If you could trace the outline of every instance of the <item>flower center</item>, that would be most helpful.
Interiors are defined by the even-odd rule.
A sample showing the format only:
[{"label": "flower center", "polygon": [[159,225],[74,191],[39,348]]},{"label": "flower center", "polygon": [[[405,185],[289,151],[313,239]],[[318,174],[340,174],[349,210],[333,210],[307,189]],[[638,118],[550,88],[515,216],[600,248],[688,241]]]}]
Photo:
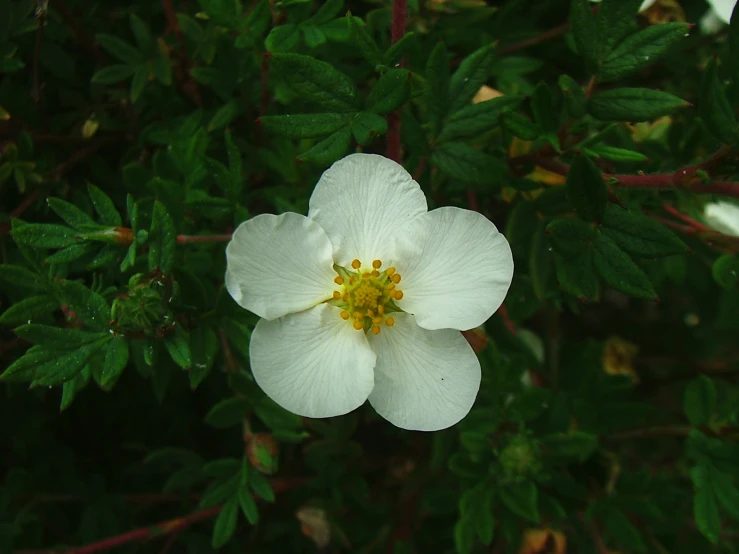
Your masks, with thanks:
[{"label": "flower center", "polygon": [[380,333],[382,324],[393,326],[396,320],[388,314],[401,311],[394,302],[403,298],[403,292],[396,288],[402,277],[396,272],[394,266],[380,272],[382,265],[381,260],[373,260],[371,269],[363,268],[360,260],[356,259],[351,263],[352,271],[338,266],[334,266],[339,275],[333,280],[341,289],[334,292],[332,304],[342,308],[341,317],[345,320],[353,319],[353,327],[357,330],[371,331],[375,335]]}]

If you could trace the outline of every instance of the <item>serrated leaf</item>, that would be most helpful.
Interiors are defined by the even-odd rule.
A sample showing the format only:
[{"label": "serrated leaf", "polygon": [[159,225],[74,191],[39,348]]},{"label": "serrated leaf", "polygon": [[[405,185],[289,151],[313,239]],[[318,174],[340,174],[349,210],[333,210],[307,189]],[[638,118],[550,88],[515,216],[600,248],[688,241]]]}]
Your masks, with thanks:
[{"label": "serrated leaf", "polygon": [[506,110],[514,108],[521,103],[522,98],[515,95],[507,95],[467,106],[452,114],[444,126],[437,140],[439,142],[468,139],[480,136],[498,126],[501,114]]},{"label": "serrated leaf", "polygon": [[60,404],[60,411],[66,410],[73,402],[78,392],[80,392],[86,385],[90,377],[90,372],[88,368],[84,368],[75,378],[62,384],[62,396]]},{"label": "serrated leaf", "polygon": [[88,288],[82,284],[74,281],[65,281],[62,287],[62,294],[63,300],[82,322],[94,329],[107,329],[111,319],[111,314],[110,307],[102,296]]},{"label": "serrated leaf", "polygon": [[59,307],[56,299],[48,295],[40,295],[27,297],[15,303],[5,310],[0,316],[0,324],[11,326],[34,319],[50,313],[58,309]]},{"label": "serrated leaf", "polygon": [[496,60],[494,53],[495,45],[491,44],[477,50],[465,58],[451,77],[449,90],[450,112],[453,113],[466,106],[491,75],[494,64]]},{"label": "serrated leaf", "polygon": [[305,101],[315,104],[331,112],[357,112],[359,101],[355,84],[352,80],[329,64],[308,56],[293,54],[281,53],[272,55],[271,70],[301,97]]},{"label": "serrated leaf", "polygon": [[613,288],[632,296],[644,298],[653,299],[657,296],[652,284],[646,275],[616,243],[602,232],[598,237],[593,255],[594,265],[599,275]]},{"label": "serrated leaf", "polygon": [[691,27],[688,23],[675,22],[649,26],[644,29],[627,37],[621,42],[606,56],[601,65],[598,74],[598,81],[605,82],[620,79],[654,63],[671,48],[671,46],[685,37]]},{"label": "serrated leaf", "polygon": [[68,328],[49,325],[37,324],[30,323],[17,327],[14,331],[16,335],[24,340],[33,344],[40,345],[59,350],[68,350],[78,348],[97,341],[108,336],[106,332],[90,332],[75,328]]},{"label": "serrated leaf", "polygon": [[584,58],[587,68],[591,73],[595,73],[599,62],[601,47],[598,27],[595,16],[592,14],[590,2],[587,0],[572,0],[570,12],[570,23],[572,30],[575,43],[579,54]]},{"label": "serrated leaf", "polygon": [[597,145],[595,146],[581,147],[581,150],[585,153],[592,156],[618,162],[642,162],[647,160],[648,158],[641,153],[626,149],[604,145]]},{"label": "serrated leaf", "polygon": [[18,243],[36,248],[63,248],[78,243],[78,236],[75,230],[65,226],[50,224],[38,224],[28,223],[20,225],[15,224],[11,232],[14,239]]},{"label": "serrated leaf", "polygon": [[432,153],[431,163],[446,175],[461,182],[482,186],[495,184],[505,177],[508,170],[506,164],[501,160],[479,151],[464,143],[451,142],[442,144]]},{"label": "serrated leaf", "polygon": [[387,114],[399,108],[405,103],[409,96],[410,92],[410,81],[411,73],[403,69],[392,69],[384,74],[377,82],[372,89],[367,99],[366,105],[368,111],[378,114]]},{"label": "serrated leaf", "polygon": [[96,251],[99,247],[90,243],[72,245],[60,250],[53,254],[46,257],[44,261],[47,264],[62,264],[71,262]]},{"label": "serrated leaf", "polygon": [[416,35],[412,32],[406,32],[404,36],[400,38],[401,39],[391,45],[385,53],[383,59],[384,64],[391,67],[399,63],[408,50],[411,48],[416,41]]},{"label": "serrated leaf", "polygon": [[100,381],[101,386],[106,387],[107,385],[116,381],[127,365],[129,357],[129,349],[127,339],[121,336],[116,336],[107,344],[106,348],[103,368]]},{"label": "serrated leaf", "polygon": [[544,133],[540,126],[523,115],[514,111],[504,111],[500,117],[500,122],[504,129],[519,138],[526,140],[535,140]]},{"label": "serrated leaf", "polygon": [[317,165],[323,166],[327,166],[344,156],[347,152],[351,144],[352,132],[351,128],[348,126],[330,135],[325,139],[321,141],[298,157],[298,161],[310,162]]},{"label": "serrated leaf", "polygon": [[443,42],[439,42],[431,53],[427,61],[424,85],[424,96],[428,121],[431,127],[431,134],[435,136],[441,129],[443,120],[449,108],[450,98],[450,80],[447,49]]},{"label": "serrated leaf", "polygon": [[712,379],[704,375],[700,375],[689,383],[685,390],[684,401],[684,410],[691,424],[697,426],[710,424],[713,414],[716,410],[718,396],[716,386]]},{"label": "serrated leaf", "polygon": [[234,398],[229,398],[220,402],[211,408],[205,418],[205,422],[210,425],[217,428],[227,428],[241,423],[243,419],[250,409],[251,405],[247,398],[236,397]]},{"label": "serrated leaf", "polygon": [[52,386],[61,384],[74,378],[85,366],[93,354],[102,348],[109,339],[109,337],[104,337],[95,342],[80,347],[75,350],[69,351],[57,351],[55,356],[50,360],[40,364],[36,367],[32,385],[41,386]]},{"label": "serrated leaf", "polygon": [[170,274],[173,269],[175,260],[176,240],[177,234],[171,217],[166,208],[158,199],[154,204],[151,226],[148,237],[149,249],[148,260],[149,270],[153,271],[158,269],[166,275]]},{"label": "serrated leaf", "polygon": [[388,128],[387,120],[377,114],[369,112],[361,112],[351,121],[351,128],[356,141],[361,145],[367,145],[376,137],[385,134]]},{"label": "serrated leaf", "polygon": [[319,113],[315,114],[297,114],[273,116],[263,116],[259,120],[265,130],[277,135],[293,139],[301,139],[318,137],[333,133],[348,125],[356,114],[353,113]]},{"label": "serrated leaf", "polygon": [[235,532],[238,516],[238,510],[239,510],[237,498],[234,496],[225,503],[215,522],[211,544],[214,549],[222,548],[231,538]]},{"label": "serrated leaf", "polygon": [[96,223],[89,215],[85,213],[76,206],[70,203],[64,201],[58,198],[51,197],[46,200],[50,208],[70,226],[79,230],[90,230],[99,229],[101,226]]},{"label": "serrated leaf", "polygon": [[94,207],[102,223],[109,226],[118,227],[122,226],[122,219],[119,213],[110,197],[100,189],[92,184],[88,184],[87,189]]},{"label": "serrated leaf", "polygon": [[365,59],[373,68],[381,64],[383,60],[380,50],[375,41],[367,31],[365,26],[362,21],[355,18],[348,12],[346,18],[353,38],[362,55]]},{"label": "serrated leaf", "polygon": [[10,264],[0,264],[0,281],[4,281],[22,289],[26,289],[41,292],[47,291],[47,287],[42,276],[22,266]]},{"label": "serrated leaf", "polygon": [[588,102],[588,111],[593,117],[602,121],[619,121],[636,122],[649,121],[674,112],[691,104],[671,94],[655,90],[643,88],[617,88],[593,94]]},{"label": "serrated leaf", "polygon": [[739,144],[739,131],[736,117],[727,96],[722,88],[717,75],[717,63],[715,57],[709,61],[701,80],[699,109],[701,117],[712,134],[721,141],[727,144],[734,145]]},{"label": "serrated leaf", "polygon": [[601,222],[605,213],[608,195],[606,186],[601,173],[589,158],[581,155],[573,161],[568,172],[565,186],[568,198],[578,216],[585,221]]},{"label": "serrated leaf", "polygon": [[292,50],[299,44],[301,36],[299,26],[290,23],[273,27],[265,40],[265,48],[270,52],[276,53],[283,52],[288,52]]},{"label": "serrated leaf", "polygon": [[593,263],[593,251],[587,250],[576,255],[568,257],[559,256],[555,257],[555,267],[558,282],[565,291],[580,299],[591,300],[598,300],[600,289],[598,280]]},{"label": "serrated leaf", "polygon": [[566,257],[576,256],[591,248],[593,244],[596,234],[594,226],[578,219],[566,218],[554,220],[547,225],[546,232],[549,241],[556,252]]},{"label": "serrated leaf", "polygon": [[623,250],[633,255],[649,258],[654,258],[687,253],[687,247],[675,234],[663,225],[648,217],[613,205],[609,205],[604,217],[601,229],[607,235]]},{"label": "serrated leaf", "polygon": [[538,524],[540,520],[538,505],[538,489],[535,483],[529,481],[518,484],[510,484],[500,488],[499,492],[500,498],[505,506],[513,513]]},{"label": "serrated leaf", "polygon": [[598,5],[597,27],[597,38],[603,55],[607,54],[621,41],[630,34],[637,28],[637,24],[636,20],[637,12],[641,10],[643,0],[606,0]]}]

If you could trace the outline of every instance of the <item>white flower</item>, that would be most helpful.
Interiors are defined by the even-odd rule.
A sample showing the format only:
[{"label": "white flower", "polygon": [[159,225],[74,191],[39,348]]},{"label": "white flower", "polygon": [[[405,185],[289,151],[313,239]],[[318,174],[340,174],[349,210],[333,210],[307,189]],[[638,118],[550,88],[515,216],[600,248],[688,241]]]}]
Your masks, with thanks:
[{"label": "white flower", "polygon": [[730,23],[732,12],[738,0],[707,0],[710,5],[715,16],[726,24]]},{"label": "white flower", "polygon": [[254,378],[267,395],[287,410],[306,417],[329,417],[348,413],[368,400],[379,414],[397,426],[413,430],[439,430],[459,422],[473,406],[482,375],[478,359],[460,332],[483,324],[501,305],[512,280],[513,262],[509,244],[490,221],[477,212],[447,206],[429,212],[422,189],[399,164],[377,155],[353,154],[337,162],[322,175],[310,199],[308,218],[295,213],[257,216],[239,226],[227,248],[226,288],[238,304],[261,317],[251,337],[250,358]]},{"label": "white flower", "polygon": [[[652,6],[657,0],[644,0],[639,10],[641,12],[646,10]],[[595,2],[598,3],[602,1],[600,0],[591,0],[591,2]]]},{"label": "white flower", "polygon": [[739,206],[725,201],[705,204],[704,210],[704,220],[715,230],[730,236],[739,237]]}]

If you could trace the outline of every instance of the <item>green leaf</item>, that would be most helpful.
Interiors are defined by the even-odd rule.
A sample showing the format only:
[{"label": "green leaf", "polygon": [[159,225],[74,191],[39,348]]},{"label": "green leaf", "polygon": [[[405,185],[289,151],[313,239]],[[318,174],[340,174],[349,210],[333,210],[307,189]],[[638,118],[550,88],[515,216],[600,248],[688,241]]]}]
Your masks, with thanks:
[{"label": "green leaf", "polygon": [[357,142],[361,145],[368,145],[377,136],[384,135],[387,131],[388,125],[386,119],[374,113],[368,112],[361,112],[352,120],[351,127],[352,131]]},{"label": "green leaf", "polygon": [[454,113],[445,124],[437,140],[439,142],[468,139],[477,137],[493,129],[498,126],[501,114],[506,110],[517,107],[521,102],[522,98],[515,95],[508,95],[469,105]]},{"label": "green leaf", "polygon": [[238,499],[234,496],[226,502],[216,520],[213,532],[211,545],[215,549],[222,548],[231,538],[235,532],[237,523],[239,506]]},{"label": "green leaf", "polygon": [[601,173],[589,158],[581,156],[574,159],[567,176],[566,185],[567,196],[577,215],[582,219],[588,221],[599,222],[603,219],[606,209],[608,194],[606,186]]},{"label": "green leaf", "polygon": [[728,290],[735,289],[739,283],[739,256],[726,254],[719,257],[714,263],[712,267],[712,274],[715,281],[723,288]]},{"label": "green leaf", "polygon": [[176,325],[173,334],[166,337],[164,343],[173,361],[179,366],[184,369],[189,370],[192,365],[192,359],[190,347],[190,337],[188,332],[183,329],[181,325]]},{"label": "green leaf", "polygon": [[593,259],[595,267],[599,275],[613,288],[632,296],[650,299],[656,299],[656,293],[651,282],[641,269],[622,251],[616,243],[602,232],[597,239]]},{"label": "green leaf", "polygon": [[625,251],[633,255],[648,258],[656,258],[678,254],[685,254],[688,248],[675,234],[663,225],[648,217],[610,204],[606,211],[601,227],[602,231]]},{"label": "green leaf", "polygon": [[105,337],[95,342],[83,346],[73,351],[57,351],[55,356],[47,362],[39,364],[36,368],[32,386],[52,386],[61,384],[76,377],[79,372],[83,369],[93,354],[100,350],[110,338]]},{"label": "green leaf", "polygon": [[494,529],[493,509],[492,502],[495,489],[488,481],[484,481],[465,492],[460,500],[460,511],[463,519],[468,519],[475,531],[482,544],[488,545],[492,542]]},{"label": "green leaf", "polygon": [[454,532],[456,552],[459,554],[470,554],[474,546],[475,537],[477,532],[476,523],[471,515],[467,515],[460,518],[455,525]]},{"label": "green leaf", "polygon": [[599,296],[600,290],[598,279],[593,264],[593,253],[590,249],[570,257],[555,256],[555,266],[558,282],[565,291],[582,300],[597,300]]},{"label": "green leaf", "polygon": [[327,166],[344,156],[351,145],[352,129],[348,126],[335,132],[299,156],[297,160],[311,163],[322,166]]},{"label": "green leaf", "polygon": [[652,64],[668,51],[672,45],[681,40],[686,36],[691,26],[686,23],[676,22],[649,26],[642,30],[629,36],[616,46],[604,59],[598,73],[598,81],[605,82],[620,79]]},{"label": "green leaf", "polygon": [[154,204],[152,215],[152,220],[148,238],[149,247],[148,262],[150,272],[158,269],[166,275],[170,274],[173,270],[175,259],[176,241],[177,233],[173,221],[166,208],[158,199]]},{"label": "green leaf", "polygon": [[217,428],[227,428],[241,423],[251,407],[250,403],[247,398],[239,397],[229,398],[220,402],[211,408],[205,418],[205,422],[210,425]]},{"label": "green leaf", "polygon": [[584,462],[594,454],[598,446],[598,435],[580,431],[573,431],[567,434],[558,434],[545,437],[541,442],[544,449],[547,455],[563,461],[569,461],[576,460],[580,463]]},{"label": "green leaf", "polygon": [[544,133],[540,126],[523,115],[514,111],[504,111],[500,117],[500,122],[504,129],[519,138],[526,140],[535,140]]},{"label": "green leaf", "polygon": [[570,218],[555,219],[546,226],[546,233],[549,241],[556,252],[566,257],[570,257],[578,255],[591,248],[595,239],[596,231],[594,226],[583,221]]},{"label": "green leaf", "polygon": [[685,391],[684,400],[684,410],[691,424],[696,426],[707,425],[711,422],[712,418],[717,406],[717,390],[715,384],[712,379],[704,375],[700,375],[688,384]]},{"label": "green leaf", "polygon": [[302,100],[312,103],[331,112],[358,112],[359,102],[356,87],[351,79],[327,63],[315,59],[311,57],[295,54],[280,53],[272,56],[271,67],[273,72],[300,96]]},{"label": "green leaf", "polygon": [[291,139],[301,139],[319,137],[333,133],[348,125],[356,114],[350,113],[319,113],[317,114],[297,114],[260,117],[259,121],[268,132]]},{"label": "green leaf", "polygon": [[250,473],[249,485],[255,493],[266,501],[272,503],[275,501],[275,495],[271,486],[264,476],[258,472],[255,471]]},{"label": "green leaf", "polygon": [[207,127],[207,131],[211,132],[217,129],[224,127],[234,121],[243,111],[242,104],[236,100],[231,100],[219,108],[213,116]]},{"label": "green leaf", "polygon": [[22,289],[26,289],[41,292],[45,292],[47,288],[45,281],[40,275],[22,266],[10,264],[0,264],[0,281],[4,281]]},{"label": "green leaf", "polygon": [[48,205],[69,225],[74,228],[80,230],[92,230],[101,228],[90,216],[71,203],[66,202],[58,198],[50,197],[47,200]]},{"label": "green leaf", "polygon": [[424,96],[428,121],[431,127],[431,133],[435,136],[441,130],[443,120],[449,108],[450,100],[450,82],[448,54],[444,42],[439,42],[431,53],[427,61],[424,85]]},{"label": "green leaf", "polygon": [[710,470],[710,480],[713,486],[713,490],[719,503],[734,521],[739,521],[739,491],[734,483],[732,482],[731,475],[723,472],[713,466]]},{"label": "green leaf", "polygon": [[264,395],[260,400],[254,403],[253,407],[256,414],[262,422],[274,431],[295,430],[302,428],[302,421],[300,417],[286,410]]},{"label": "green leaf", "polygon": [[554,261],[548,242],[545,237],[545,222],[539,221],[538,226],[534,233],[528,258],[531,278],[534,291],[538,299],[543,299],[548,297],[552,289],[551,285],[553,280],[554,272]]},{"label": "green leaf", "polygon": [[59,308],[57,301],[51,296],[44,294],[45,295],[32,296],[26,297],[7,308],[0,316],[0,324],[12,326],[52,313]]},{"label": "green leaf", "polygon": [[722,88],[717,75],[717,63],[715,57],[709,61],[701,80],[699,109],[701,117],[712,134],[721,141],[727,144],[734,145],[739,144],[739,131],[736,117],[727,96]]},{"label": "green leaf", "polygon": [[155,47],[155,42],[151,32],[144,21],[134,13],[129,14],[130,20],[130,26],[133,33],[140,48],[144,51],[150,50]]},{"label": "green leaf", "polygon": [[730,19],[730,23],[728,36],[729,50],[729,54],[725,61],[730,65],[731,70],[734,83],[739,82],[739,11],[735,3]]},{"label": "green leaf", "polygon": [[38,224],[28,223],[21,225],[14,224],[12,231],[12,236],[17,243],[37,248],[63,248],[78,243],[77,233],[71,228],[59,225],[47,224]]},{"label": "green leaf", "polygon": [[87,367],[71,380],[62,384],[62,396],[60,406],[60,411],[64,411],[71,405],[77,394],[79,392],[85,387],[90,377],[90,373]]},{"label": "green leaf", "polygon": [[585,153],[592,156],[618,162],[642,162],[647,160],[648,158],[641,153],[626,149],[604,145],[598,145],[594,146],[582,147],[581,150]]},{"label": "green leaf", "polygon": [[711,483],[707,467],[703,465],[698,465],[690,471],[695,488],[693,510],[695,522],[701,533],[713,544],[717,544],[720,537],[721,527],[721,523],[717,501],[712,483]]},{"label": "green leaf", "polygon": [[549,133],[554,132],[559,128],[559,114],[552,94],[547,84],[541,81],[535,88],[531,97],[531,107],[535,120],[542,130]]},{"label": "green leaf", "polygon": [[603,54],[607,54],[621,41],[630,34],[637,28],[636,19],[637,12],[641,10],[642,0],[606,0],[598,5],[597,28],[597,38]]},{"label": "green leaf", "polygon": [[691,105],[687,102],[668,93],[644,88],[619,88],[596,93],[588,100],[588,111],[593,117],[602,121],[619,121],[638,122],[652,120],[662,116],[671,114],[681,108]]},{"label": "green leaf", "polygon": [[122,219],[119,213],[110,197],[100,189],[92,184],[88,184],[87,189],[94,207],[102,223],[109,226],[118,227],[122,226]]},{"label": "green leaf", "polygon": [[133,65],[144,61],[144,57],[138,50],[119,38],[115,36],[104,34],[97,34],[95,37],[96,41],[101,47],[124,63]]},{"label": "green leaf", "polygon": [[300,28],[292,23],[289,23],[272,28],[269,34],[265,40],[265,48],[270,52],[276,53],[283,52],[288,52],[294,49],[300,43]]},{"label": "green leaf", "polygon": [[633,552],[644,553],[648,551],[641,532],[634,526],[626,515],[622,511],[615,509],[611,509],[605,519],[605,524],[606,528],[611,535],[618,540],[618,542],[627,547],[627,552]]},{"label": "green leaf", "polygon": [[258,523],[259,517],[256,503],[252,494],[247,487],[240,487],[238,493],[238,499],[243,514],[250,524],[255,525]]},{"label": "green leaf", "polygon": [[507,165],[501,160],[479,151],[464,143],[451,142],[442,144],[432,153],[431,163],[447,176],[462,182],[482,186],[495,184],[504,178],[508,170]]},{"label": "green leaf", "polygon": [[591,10],[591,3],[587,0],[572,0],[570,15],[570,23],[572,30],[574,39],[578,52],[583,58],[589,71],[595,74],[599,62],[601,47],[597,21]]},{"label": "green leaf", "polygon": [[463,60],[459,67],[451,77],[449,97],[451,107],[449,111],[453,113],[466,106],[491,75],[496,59],[494,55],[495,44],[491,44],[478,49]]},{"label": "green leaf", "polygon": [[416,41],[416,35],[412,32],[406,32],[404,36],[394,44],[393,43],[384,54],[383,61],[386,66],[393,67],[401,61],[403,57]]},{"label": "green leaf", "polygon": [[39,324],[31,324],[23,325],[13,330],[17,336],[28,342],[59,350],[69,350],[81,347],[109,337],[108,333],[102,332],[91,332],[85,331],[75,328],[68,328]]},{"label": "green leaf", "polygon": [[584,89],[573,79],[567,75],[561,75],[558,80],[559,85],[563,93],[565,105],[570,116],[574,118],[579,118],[586,114],[587,100]]},{"label": "green leaf", "polygon": [[387,114],[401,107],[408,99],[410,92],[410,83],[411,73],[403,69],[392,69],[384,74],[375,84],[367,99],[366,106],[369,111],[379,114]]},{"label": "green leaf", "polygon": [[136,102],[139,97],[148,83],[149,73],[148,67],[145,65],[139,65],[136,69],[131,83],[130,92],[130,97],[132,102]]},{"label": "green leaf", "polygon": [[192,366],[189,371],[189,382],[192,389],[196,388],[210,372],[213,366],[218,349],[218,340],[215,331],[211,328],[198,327],[191,332],[191,340],[190,345],[192,357]]},{"label": "green leaf", "polygon": [[307,46],[312,49],[326,43],[327,40],[325,35],[322,30],[317,27],[304,23],[300,28]]},{"label": "green leaf", "polygon": [[501,499],[504,505],[512,512],[526,519],[536,523],[540,521],[538,505],[538,491],[536,483],[529,481],[518,484],[509,484],[500,488],[499,493]]},{"label": "green leaf", "polygon": [[354,42],[358,47],[362,55],[373,68],[382,64],[383,61],[381,52],[375,41],[367,31],[362,21],[357,18],[353,17],[348,12],[346,17]]},{"label": "green leaf", "polygon": [[72,281],[67,281],[63,284],[62,291],[63,301],[68,305],[69,309],[75,313],[80,320],[88,326],[94,329],[107,329],[111,319],[110,307],[102,296],[80,283]]},{"label": "green leaf", "polygon": [[116,381],[127,365],[129,357],[129,349],[127,340],[122,336],[116,336],[106,346],[105,358],[100,382],[101,386],[106,387],[107,385]]},{"label": "green leaf", "polygon": [[132,65],[127,65],[118,64],[114,65],[110,65],[95,72],[91,79],[91,82],[97,84],[114,84],[129,79],[136,71],[136,66]]}]

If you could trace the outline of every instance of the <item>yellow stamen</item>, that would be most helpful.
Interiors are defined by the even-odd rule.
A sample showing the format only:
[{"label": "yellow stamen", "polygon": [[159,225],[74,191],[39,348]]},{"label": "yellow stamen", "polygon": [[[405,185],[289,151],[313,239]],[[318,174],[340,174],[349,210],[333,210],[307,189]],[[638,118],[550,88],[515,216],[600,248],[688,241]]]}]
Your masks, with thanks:
[{"label": "yellow stamen", "polygon": [[354,284],[355,282],[355,278],[356,277],[352,276],[350,278],[350,284]]},{"label": "yellow stamen", "polygon": [[403,297],[403,292],[399,290],[396,290],[394,294],[394,298],[397,300],[401,300]]},{"label": "yellow stamen", "polygon": [[357,330],[362,330],[364,326],[362,322],[358,320],[355,320],[353,324],[354,329]]},{"label": "yellow stamen", "polygon": [[391,276],[391,279],[393,283],[397,284],[401,281],[401,277],[399,274],[395,274]]},{"label": "yellow stamen", "polygon": [[369,272],[362,274],[362,277],[366,279],[367,278],[369,278],[371,274]]},{"label": "yellow stamen", "polygon": [[346,311],[342,311],[340,315],[342,319],[347,320],[351,317],[351,315],[350,313]]},{"label": "yellow stamen", "polygon": [[372,263],[373,268],[378,269],[380,268],[382,264],[381,260],[374,260]]},{"label": "yellow stamen", "polygon": [[390,327],[394,325],[395,321],[393,317],[390,316],[386,318],[385,323],[388,327]]},{"label": "yellow stamen", "polygon": [[338,285],[343,285],[345,281],[345,280],[342,276],[338,276],[334,278],[334,282]]},{"label": "yellow stamen", "polygon": [[358,320],[362,319],[363,317],[363,315],[359,312],[354,312],[354,318]]},{"label": "yellow stamen", "polygon": [[333,294],[333,298],[338,300],[339,299],[341,298],[341,293],[338,291],[334,291]]},{"label": "yellow stamen", "polygon": [[361,267],[361,263],[359,259],[354,259],[351,264],[352,268],[356,269],[355,270],[360,268]]},{"label": "yellow stamen", "polygon": [[371,274],[374,277],[378,277],[380,274],[380,272],[376,269],[372,271]]},{"label": "yellow stamen", "polygon": [[391,292],[391,297],[392,295],[392,291],[394,290],[396,285],[394,283],[390,283],[392,284],[388,285],[387,290]]},{"label": "yellow stamen", "polygon": [[395,267],[391,267],[386,270],[386,274],[390,277],[396,272],[396,268]]},{"label": "yellow stamen", "polygon": [[372,321],[373,321],[374,324],[378,324],[382,323],[382,317],[374,317]]},{"label": "yellow stamen", "polygon": [[379,326],[377,325],[373,325],[371,329],[373,334],[376,335],[378,335],[379,334],[381,330]]},{"label": "yellow stamen", "polygon": [[380,315],[384,315],[385,311],[385,309],[383,305],[379,305],[378,308],[378,312]]},{"label": "yellow stamen", "polygon": [[344,293],[342,297],[342,300],[345,302],[349,301],[348,300],[348,293]]}]

